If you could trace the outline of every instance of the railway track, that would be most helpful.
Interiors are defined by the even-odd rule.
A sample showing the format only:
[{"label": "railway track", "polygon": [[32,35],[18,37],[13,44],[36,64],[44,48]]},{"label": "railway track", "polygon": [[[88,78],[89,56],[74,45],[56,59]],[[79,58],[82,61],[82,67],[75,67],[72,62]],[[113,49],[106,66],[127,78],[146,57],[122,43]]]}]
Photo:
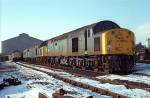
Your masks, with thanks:
[{"label": "railway track", "polygon": [[[121,80],[117,79],[113,80],[107,79],[100,79],[96,78],[96,76],[105,75],[105,73],[99,73],[87,70],[76,69],[70,70],[70,68],[62,66],[54,66],[48,67],[50,66],[44,66],[32,64],[34,66],[36,66],[42,68],[50,69],[58,71],[62,71],[62,70],[66,72],[70,73],[76,76],[77,76],[81,77],[79,76],[85,77],[89,79],[96,80],[96,81],[100,81],[102,83],[108,83],[118,85],[123,85],[127,88],[132,89],[136,88],[145,90],[150,91],[150,85],[145,83],[136,82],[125,80]],[[136,75],[149,76],[149,75],[141,73],[132,73]]]},{"label": "railway track", "polygon": [[150,60],[140,60],[136,62],[140,63],[143,63],[150,64]]},{"label": "railway track", "polygon": [[107,83],[119,85],[124,85],[126,88],[131,89],[135,89],[136,88],[146,90],[150,92],[150,85],[144,83],[140,83],[126,80],[121,80],[117,79],[113,80],[108,79],[104,80],[106,79],[93,79],[99,81],[102,83]]},{"label": "railway track", "polygon": [[[103,75],[104,75],[104,73],[100,73],[96,74],[96,72],[81,70],[78,69],[70,70],[68,68],[60,66],[54,67],[54,66],[51,68],[47,66],[36,65],[32,64],[34,66],[42,68],[51,69],[58,71],[62,71],[62,70],[66,72],[70,73],[76,76],[77,76],[81,77],[80,76],[88,78],[93,80],[100,81],[102,83],[108,83],[118,85],[123,85],[128,89],[132,89],[136,88],[145,90],[150,92],[150,85],[144,83],[136,82],[125,80],[121,80],[117,79],[113,80],[107,79],[100,79],[96,78],[96,76]],[[110,96],[111,96],[115,98],[118,98],[118,96],[122,96],[120,97],[123,98],[127,96],[117,95],[116,93],[110,94],[108,93],[113,93],[109,91],[108,91],[98,88],[91,86],[90,85],[78,82],[61,77],[55,74],[43,71],[43,72],[53,76],[54,77],[65,82],[72,84],[72,85],[81,87],[87,89],[89,89],[95,92],[102,94],[107,95],[107,92],[109,97]],[[31,68],[36,70],[38,69],[35,68]],[[37,70],[40,71],[42,70]],[[26,65],[25,67],[27,67]]]},{"label": "railway track", "polygon": [[[65,70],[65,71],[75,75],[78,76],[82,76],[93,80],[100,81],[102,83],[107,83],[119,85],[123,85],[128,88],[131,89],[137,88],[140,89],[146,90],[150,92],[150,85],[149,85],[145,83],[136,82],[125,80],[121,80],[117,79],[113,80],[107,79],[99,79],[95,78],[96,76],[105,75],[105,73],[97,73],[95,72],[82,70],[76,69],[70,71],[68,68],[60,68],[64,70]],[[141,75],[148,76],[150,75],[139,73],[133,73],[136,75]]]},{"label": "railway track", "polygon": [[80,82],[75,81],[70,79],[65,78],[53,73],[47,72],[33,67],[25,66],[24,64],[16,63],[18,64],[25,67],[33,69],[39,71],[43,72],[49,75],[54,77],[55,78],[59,80],[61,80],[65,82],[73,85],[81,88],[88,89],[94,92],[98,93],[102,95],[111,96],[113,98],[127,98],[129,97],[120,94],[109,91],[104,89],[92,86],[91,85]]},{"label": "railway track", "polygon": [[150,77],[150,75],[142,73],[132,73],[135,75],[145,76]]},{"label": "railway track", "polygon": [[[57,68],[61,69],[65,70],[65,71],[80,77],[81,76],[94,80],[99,81],[102,83],[107,83],[119,85],[123,85],[128,88],[131,89],[137,88],[140,89],[146,90],[150,92],[150,85],[146,84],[147,83],[142,83],[136,82],[125,80],[121,80],[117,79],[113,80],[107,79],[99,79],[95,78],[96,76],[105,75],[105,73],[98,73],[90,71],[75,69],[70,71],[68,68],[60,67],[56,68],[59,69]],[[150,75],[145,74],[141,73],[133,73],[136,75],[148,76],[149,78]],[[46,69],[46,66],[45,67]]]},{"label": "railway track", "polygon": [[[79,76],[90,77],[94,77],[102,75],[103,75],[107,74],[103,72],[95,72],[88,70],[84,70],[76,68],[74,68],[71,70],[70,71],[70,67],[60,66],[56,66],[52,65],[54,66],[47,65],[43,65],[45,66],[41,65],[29,64],[37,67],[44,68],[58,71],[63,71]],[[26,64],[25,62],[24,64]]]},{"label": "railway track", "polygon": [[[105,73],[99,73],[87,70],[76,69],[70,70],[70,68],[61,66],[52,66],[51,68],[47,66],[44,66],[32,64],[33,66],[37,66],[42,68],[51,69],[55,70],[60,71],[61,68],[61,72],[63,70],[66,72],[73,74],[77,76],[82,76],[87,78],[96,80],[100,81],[104,83],[108,83],[121,85],[122,84],[126,86],[128,88],[132,88],[130,89],[134,88],[138,88],[141,89],[150,88],[150,85],[144,83],[134,82],[126,80],[121,80],[117,79],[113,80],[107,79],[108,80],[104,79],[106,80],[102,79],[98,79],[94,77],[98,76],[105,75]],[[137,75],[150,77],[150,75],[142,73],[132,73],[133,75]]]}]

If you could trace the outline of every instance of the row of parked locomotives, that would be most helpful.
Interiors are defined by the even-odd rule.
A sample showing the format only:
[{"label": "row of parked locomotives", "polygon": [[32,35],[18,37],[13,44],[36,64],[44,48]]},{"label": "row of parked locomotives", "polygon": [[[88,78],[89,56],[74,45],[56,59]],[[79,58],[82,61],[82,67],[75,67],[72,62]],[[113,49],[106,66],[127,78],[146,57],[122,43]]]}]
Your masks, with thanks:
[{"label": "row of parked locomotives", "polygon": [[134,33],[131,31],[127,29],[122,28],[117,24],[111,21],[105,20],[107,21],[102,21],[89,25],[82,27],[70,32],[65,33],[61,35],[50,39],[45,41],[39,45],[28,49],[24,50],[23,57],[24,55],[24,61],[31,63],[35,63],[40,64],[51,66],[63,66],[70,67],[70,69],[76,68],[81,69],[87,70],[91,70],[95,72],[104,72],[108,73],[119,72],[128,72],[132,70],[134,66],[135,62],[134,57],[134,50],[135,44]]}]

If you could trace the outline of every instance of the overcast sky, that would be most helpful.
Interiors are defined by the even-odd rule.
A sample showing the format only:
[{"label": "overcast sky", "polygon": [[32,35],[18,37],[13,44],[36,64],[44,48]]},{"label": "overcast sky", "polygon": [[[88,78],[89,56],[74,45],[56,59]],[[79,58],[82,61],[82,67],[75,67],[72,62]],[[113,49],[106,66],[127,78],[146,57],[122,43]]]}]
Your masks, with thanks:
[{"label": "overcast sky", "polygon": [[150,37],[150,0],[0,0],[0,35],[1,41],[17,36],[21,33],[26,33],[33,37],[40,38],[38,39],[44,40],[49,39],[56,36],[75,29],[89,24],[103,20],[111,20],[115,22],[121,26],[121,27],[129,29],[135,33],[136,37],[136,43],[140,42],[144,43],[146,38]]}]

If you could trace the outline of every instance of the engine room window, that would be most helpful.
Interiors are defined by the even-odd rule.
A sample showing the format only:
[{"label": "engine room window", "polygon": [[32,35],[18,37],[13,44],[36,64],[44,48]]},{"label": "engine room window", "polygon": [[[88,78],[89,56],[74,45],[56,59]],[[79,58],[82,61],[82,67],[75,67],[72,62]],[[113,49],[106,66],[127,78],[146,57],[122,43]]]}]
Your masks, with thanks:
[{"label": "engine room window", "polygon": [[35,50],[36,53],[35,53],[37,57],[38,53],[38,49],[36,48],[35,47],[36,52]]},{"label": "engine room window", "polygon": [[78,38],[73,38],[72,41],[72,52],[78,52]]},{"label": "engine room window", "polygon": [[55,46],[57,46],[57,43],[55,43]]},{"label": "engine room window", "polygon": [[88,28],[88,39],[90,36],[90,30]]},{"label": "engine room window", "polygon": [[88,33],[86,29],[84,34],[85,40],[85,51],[87,51],[87,33]]},{"label": "engine room window", "polygon": [[95,39],[94,37],[94,51],[100,51],[100,37],[96,37]]}]

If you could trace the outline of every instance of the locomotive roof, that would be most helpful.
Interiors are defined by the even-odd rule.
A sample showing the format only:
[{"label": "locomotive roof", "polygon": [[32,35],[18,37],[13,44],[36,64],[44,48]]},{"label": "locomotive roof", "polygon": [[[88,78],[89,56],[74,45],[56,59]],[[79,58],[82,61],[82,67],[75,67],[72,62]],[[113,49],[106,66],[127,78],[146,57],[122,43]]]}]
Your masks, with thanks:
[{"label": "locomotive roof", "polygon": [[43,42],[38,46],[41,47],[46,46],[48,42],[48,40],[47,40]]},{"label": "locomotive roof", "polygon": [[63,39],[67,38],[69,34],[79,31],[84,30],[88,28],[92,28],[93,29],[93,33],[96,34],[96,33],[108,30],[118,28],[120,28],[120,26],[114,22],[113,21],[106,20],[102,21],[99,22],[95,23],[94,23],[90,25],[87,25],[82,27],[69,32],[63,34],[55,37],[51,39],[48,39],[54,41]]},{"label": "locomotive roof", "polygon": [[19,53],[21,52],[19,50],[14,50],[12,53],[20,52]]},{"label": "locomotive roof", "polygon": [[105,21],[101,21],[97,23],[93,26],[93,30],[94,34],[99,33],[97,32],[102,32],[108,30],[118,28],[120,28],[120,26],[114,22],[106,20]]}]

